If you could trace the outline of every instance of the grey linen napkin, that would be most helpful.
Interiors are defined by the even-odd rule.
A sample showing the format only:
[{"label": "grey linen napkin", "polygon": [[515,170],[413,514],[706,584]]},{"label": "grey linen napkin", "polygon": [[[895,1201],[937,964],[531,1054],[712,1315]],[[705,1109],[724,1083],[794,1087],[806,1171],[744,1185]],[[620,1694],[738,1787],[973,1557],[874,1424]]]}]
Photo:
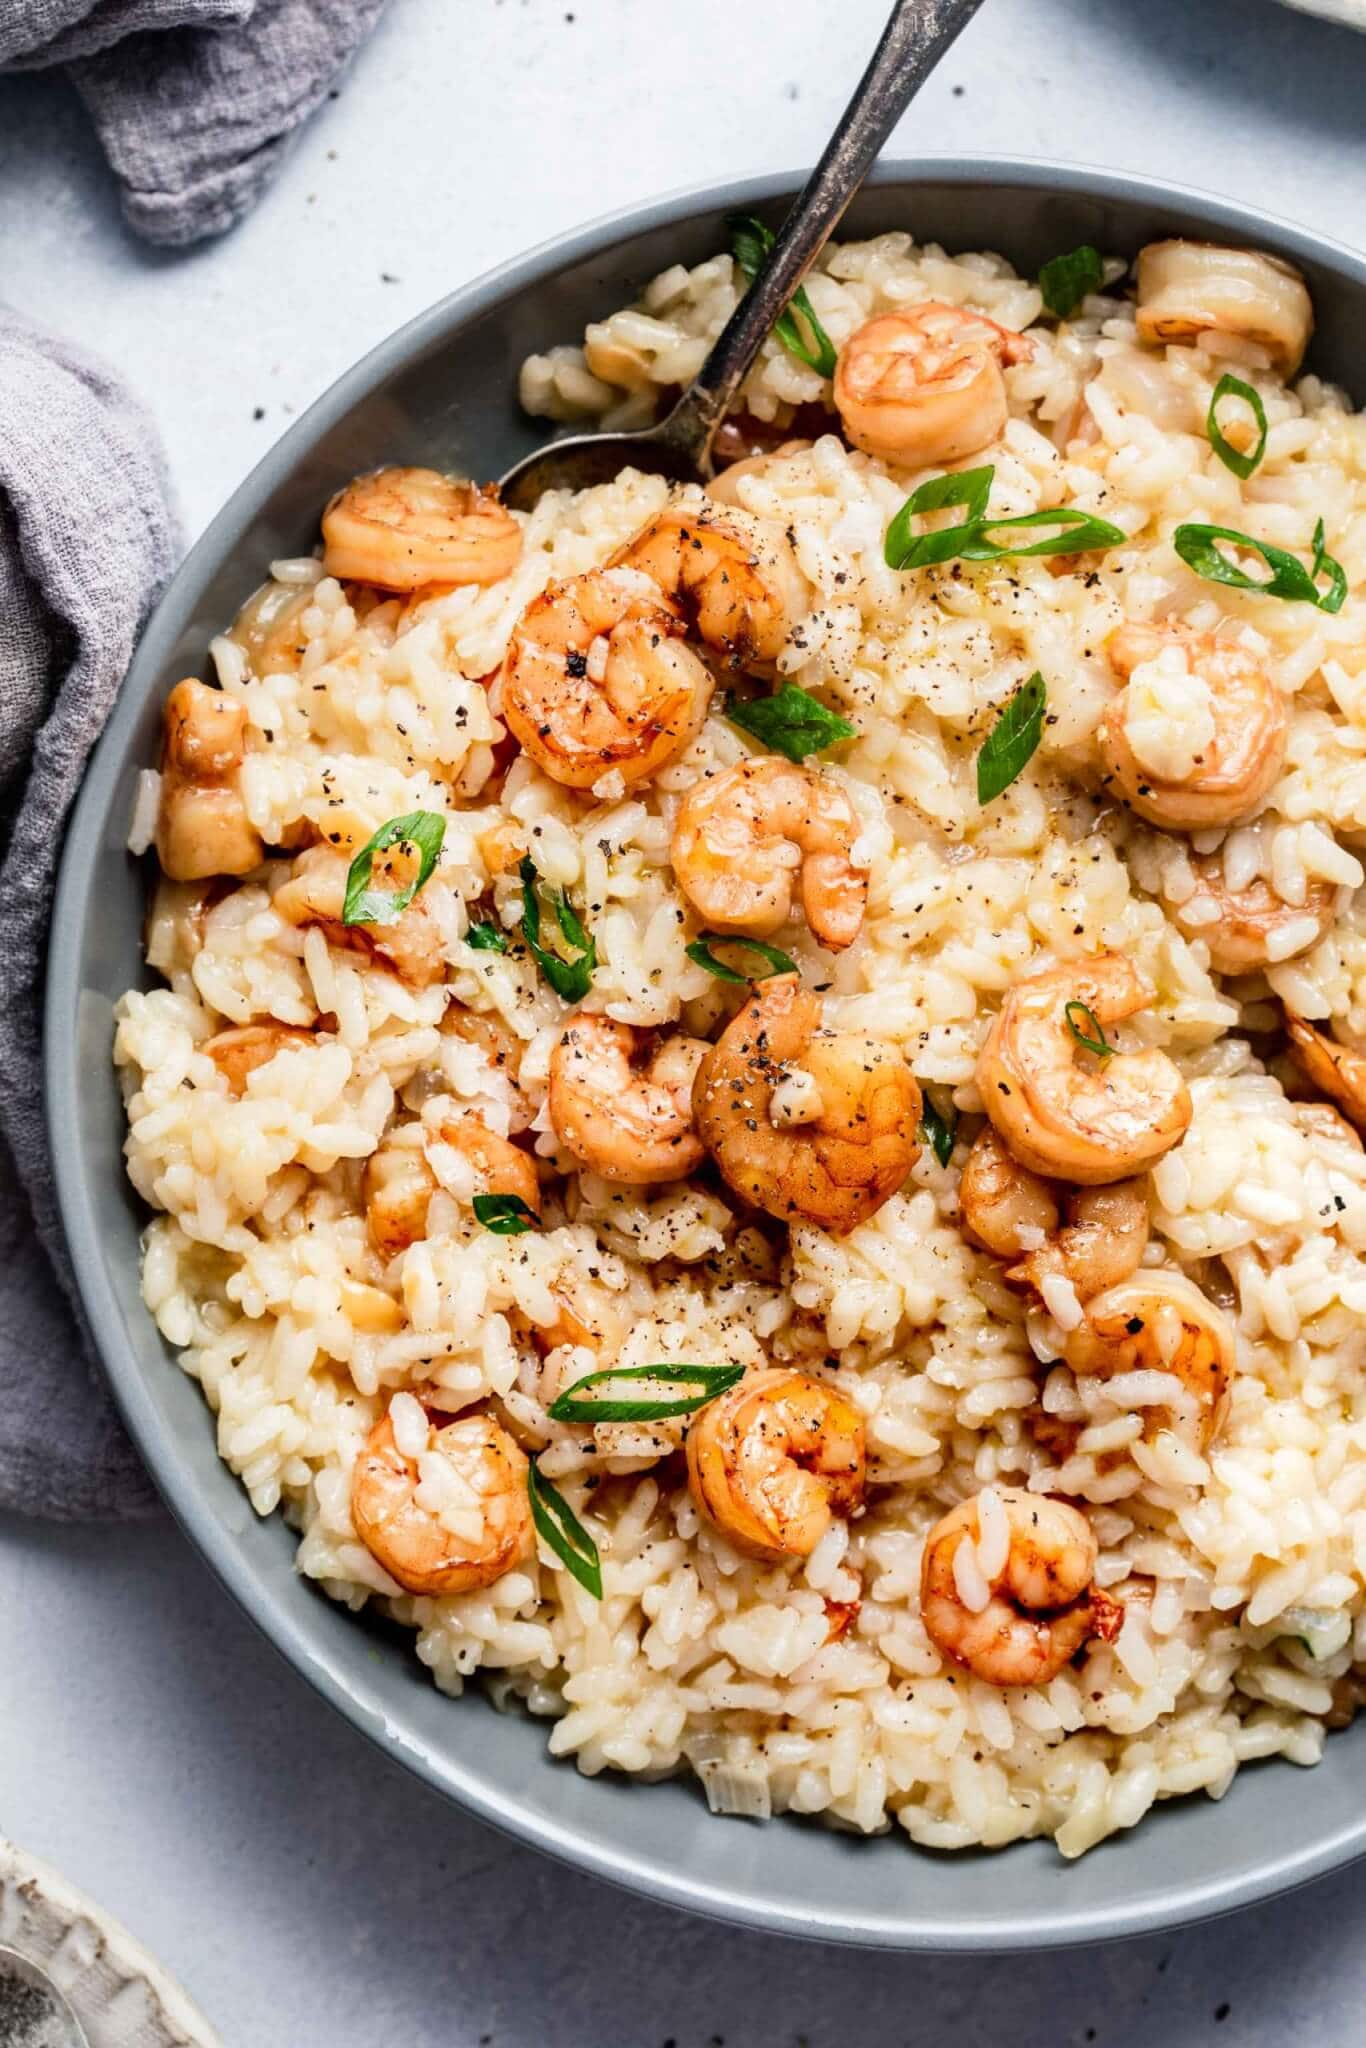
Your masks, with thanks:
[{"label": "grey linen napkin", "polygon": [[0,70],[35,70],[63,64],[90,112],[103,150],[120,184],[124,214],[135,231],[152,241],[177,247],[226,230],[246,213],[273,177],[295,131],[319,105],[382,11],[385,0],[0,0]]},{"label": "grey linen napkin", "polygon": [[91,1359],[57,1213],[44,1125],[39,1033],[42,974],[53,886],[66,818],[88,755],[114,700],[143,620],[174,566],[178,538],[155,428],[126,390],[83,352],[0,305],[0,1096],[0,1506],[63,1519],[148,1513],[155,1497]]}]

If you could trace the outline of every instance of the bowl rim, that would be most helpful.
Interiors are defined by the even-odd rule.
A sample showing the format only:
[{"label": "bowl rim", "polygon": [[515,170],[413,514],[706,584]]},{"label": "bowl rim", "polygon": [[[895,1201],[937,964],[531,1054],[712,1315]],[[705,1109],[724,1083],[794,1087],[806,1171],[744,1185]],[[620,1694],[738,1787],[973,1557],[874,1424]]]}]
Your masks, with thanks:
[{"label": "bowl rim", "polygon": [[[1065,1915],[1048,1906],[974,1921],[929,1917],[914,1897],[877,1918],[844,1910],[834,1898],[807,1912],[707,1880],[527,1804],[520,1789],[464,1762],[453,1747],[440,1756],[356,1698],[342,1669],[309,1649],[282,1596],[263,1584],[227,1526],[213,1517],[159,1412],[122,1328],[122,1313],[104,1267],[76,1105],[81,1080],[77,1030],[80,942],[98,869],[103,826],[151,684],[175,638],[172,616],[180,593],[220,560],[242,520],[390,369],[413,359],[457,323],[622,239],[706,213],[791,199],[807,174],[799,169],[685,186],[599,216],[570,234],[554,235],[450,292],[374,345],[315,400],[250,471],[188,552],[140,633],[127,675],[85,772],[66,830],[51,921],[43,1016],[43,1084],[58,1206],[85,1315],[119,1411],[178,1525],[247,1617],[308,1684],[387,1755],[483,1821],[569,1865],[628,1890],[728,1924],[864,1948],[996,1953],[1139,1936],[1223,1914],[1293,1889],[1366,1854],[1366,1809],[1296,1850],[1269,1843],[1232,1876],[1174,1883],[1160,1901],[1096,1904],[1080,1890]],[[1301,225],[1215,194],[1144,175],[1028,156],[952,153],[883,159],[866,184],[980,187],[985,182],[1055,197],[1143,203],[1199,215],[1211,228],[1243,240],[1274,239],[1292,257],[1339,272],[1366,291],[1366,255]]]}]

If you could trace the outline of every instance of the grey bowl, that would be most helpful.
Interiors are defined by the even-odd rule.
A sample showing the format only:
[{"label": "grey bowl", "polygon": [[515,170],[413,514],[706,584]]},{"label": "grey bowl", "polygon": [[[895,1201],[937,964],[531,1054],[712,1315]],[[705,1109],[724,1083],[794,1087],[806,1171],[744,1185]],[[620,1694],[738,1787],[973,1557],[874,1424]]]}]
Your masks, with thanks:
[{"label": "grey bowl", "polygon": [[[454,294],[380,346],[330,390],[264,459],[193,549],[148,629],[83,786],[66,842],[52,936],[46,1015],[46,1085],[60,1202],[86,1308],[125,1419],[173,1512],[225,1585],[305,1679],[389,1754],[479,1816],[588,1871],[688,1909],[788,1933],[857,1944],[935,1950],[1006,1950],[1144,1932],[1229,1910],[1329,1871],[1366,1850],[1365,1726],[1335,1738],[1317,1771],[1276,1763],[1242,1771],[1224,1802],[1174,1801],[1070,1867],[1044,1842],[952,1857],[916,1850],[900,1832],[864,1841],[791,1819],[758,1825],[712,1819],[691,1781],[644,1786],[608,1776],[591,1781],[545,1755],[545,1725],[438,1694],[403,1642],[332,1605],[292,1571],[293,1536],[277,1518],[261,1523],[215,1451],[212,1419],[196,1386],[178,1370],[138,1295],[140,1211],[122,1172],[123,1113],[110,1062],[112,1004],[125,987],[147,981],[139,956],[146,876],[123,850],[137,769],[154,758],[160,699],[179,674],[202,671],[207,644],[276,557],[309,549],[325,497],[353,472],[393,459],[496,475],[540,434],[515,408],[516,367],[527,352],[574,336],[669,261],[694,262],[723,244],[722,215],[736,204],[778,216],[798,181],[781,175],[686,193],[617,216],[522,258]],[[1349,385],[1358,367],[1352,343],[1366,325],[1366,261],[1301,230],[1217,201],[1134,178],[1048,164],[990,159],[884,163],[847,218],[854,234],[904,226],[956,249],[999,248],[1026,270],[1083,241],[1124,254],[1166,233],[1255,243],[1280,252],[1307,272],[1319,319],[1312,364]]]}]

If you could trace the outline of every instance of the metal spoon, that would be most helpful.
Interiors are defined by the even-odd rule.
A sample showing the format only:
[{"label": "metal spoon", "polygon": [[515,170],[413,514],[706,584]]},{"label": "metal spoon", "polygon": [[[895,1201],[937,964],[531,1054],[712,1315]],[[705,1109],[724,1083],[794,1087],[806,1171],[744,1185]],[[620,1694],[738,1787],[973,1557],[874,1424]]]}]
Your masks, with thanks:
[{"label": "metal spoon", "polygon": [[8,1945],[0,1944],[0,2048],[13,2042],[15,2048],[90,2048],[89,2037],[66,1998],[45,1970]]},{"label": "metal spoon", "polygon": [[680,481],[711,478],[711,442],[759,348],[834,229],[910,99],[978,9],[983,0],[898,0],[872,59],[814,171],[780,230],[766,261],[708,355],[698,375],[664,419],[640,431],[567,436],[520,460],[501,479],[502,498],[514,509],[529,510],[548,488],[579,490],[609,480],[627,466]]}]

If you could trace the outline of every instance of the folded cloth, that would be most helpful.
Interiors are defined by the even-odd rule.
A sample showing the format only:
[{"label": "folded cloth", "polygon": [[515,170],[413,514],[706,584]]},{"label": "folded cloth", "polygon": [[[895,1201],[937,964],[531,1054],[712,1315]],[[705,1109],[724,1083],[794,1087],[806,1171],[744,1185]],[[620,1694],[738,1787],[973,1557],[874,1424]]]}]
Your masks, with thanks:
[{"label": "folded cloth", "polygon": [[117,1420],[84,1330],[57,1213],[44,1121],[39,1038],[42,974],[53,887],[67,816],[91,748],[109,712],[144,618],[170,573],[179,543],[155,428],[125,388],[83,352],[0,305],[0,1506],[71,1519],[146,1513],[155,1503],[150,1484]]},{"label": "folded cloth", "polygon": [[385,0],[4,0],[0,7],[0,70],[30,70],[65,64],[94,121],[101,145],[119,182],[125,216],[137,232],[155,243],[184,245],[228,229],[249,210],[276,172],[294,132],[318,106],[381,13]]}]

